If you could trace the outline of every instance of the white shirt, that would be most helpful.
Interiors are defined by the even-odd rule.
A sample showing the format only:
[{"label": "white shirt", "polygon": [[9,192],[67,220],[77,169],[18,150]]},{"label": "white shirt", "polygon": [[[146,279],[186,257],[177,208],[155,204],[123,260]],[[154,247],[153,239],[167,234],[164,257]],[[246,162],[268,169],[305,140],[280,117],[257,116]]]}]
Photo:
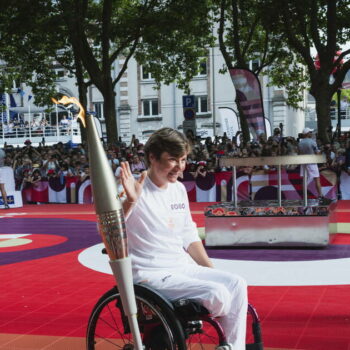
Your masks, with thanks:
[{"label": "white shirt", "polygon": [[147,177],[145,180],[142,193],[131,213],[126,220],[126,226],[129,251],[132,261],[134,275],[140,270],[175,268],[189,262],[189,256],[185,251],[192,242],[199,241],[198,232],[195,224],[192,219],[189,207],[187,193],[184,186],[180,182],[172,183],[168,183],[167,189],[162,189],[158,187]]}]

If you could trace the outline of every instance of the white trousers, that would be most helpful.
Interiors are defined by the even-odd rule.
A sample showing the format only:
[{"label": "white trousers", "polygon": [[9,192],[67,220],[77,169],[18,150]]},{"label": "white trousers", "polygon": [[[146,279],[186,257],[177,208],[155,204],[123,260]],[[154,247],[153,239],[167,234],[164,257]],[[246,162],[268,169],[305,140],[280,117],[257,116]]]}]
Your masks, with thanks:
[{"label": "white trousers", "polygon": [[187,264],[175,270],[169,269],[160,269],[156,271],[138,271],[135,281],[137,284],[143,282],[155,289],[170,300],[174,300],[182,298],[190,299],[194,299],[200,302],[204,307],[208,309],[213,316],[217,317],[225,333],[228,343],[232,344],[234,350],[244,350],[246,341],[247,297],[247,285],[244,279],[237,275],[227,272],[192,264]]}]

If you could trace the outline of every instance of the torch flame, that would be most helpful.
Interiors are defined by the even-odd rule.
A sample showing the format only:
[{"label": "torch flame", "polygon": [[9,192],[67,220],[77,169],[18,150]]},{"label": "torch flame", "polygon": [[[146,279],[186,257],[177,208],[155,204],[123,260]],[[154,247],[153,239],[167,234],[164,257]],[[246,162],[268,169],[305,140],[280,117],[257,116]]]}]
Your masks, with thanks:
[{"label": "torch flame", "polygon": [[51,98],[52,102],[56,104],[61,104],[65,105],[70,104],[74,104],[80,108],[77,119],[80,119],[84,127],[86,127],[85,112],[84,108],[83,107],[77,98],[73,97],[64,96],[59,100],[58,101],[54,98]]}]

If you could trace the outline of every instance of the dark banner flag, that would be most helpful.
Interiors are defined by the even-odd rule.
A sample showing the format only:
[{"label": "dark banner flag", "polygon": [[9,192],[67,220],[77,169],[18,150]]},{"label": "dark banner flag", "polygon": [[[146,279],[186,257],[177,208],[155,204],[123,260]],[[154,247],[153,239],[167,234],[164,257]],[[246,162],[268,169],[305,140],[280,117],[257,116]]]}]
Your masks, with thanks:
[{"label": "dark banner flag", "polygon": [[236,90],[236,101],[239,105],[248,123],[250,130],[255,138],[256,137],[263,133],[266,134],[264,115],[260,83],[256,75],[251,70],[240,68],[229,69],[232,81]]}]

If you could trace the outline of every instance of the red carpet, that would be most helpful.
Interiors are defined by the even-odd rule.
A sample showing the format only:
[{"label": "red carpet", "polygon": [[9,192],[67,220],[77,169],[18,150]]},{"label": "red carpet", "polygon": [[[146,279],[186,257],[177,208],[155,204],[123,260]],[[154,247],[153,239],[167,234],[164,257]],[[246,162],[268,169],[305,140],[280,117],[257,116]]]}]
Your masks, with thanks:
[{"label": "red carpet", "polygon": [[[0,246],[0,256],[15,258],[23,257],[23,261],[12,263],[3,262],[0,266],[1,293],[0,298],[0,349],[77,349],[85,349],[84,340],[70,337],[84,337],[88,318],[91,310],[100,295],[110,288],[114,282],[114,277],[85,268],[77,260],[77,256],[84,248],[56,254],[53,250],[48,257],[39,258],[38,254],[31,259],[22,254],[28,251],[46,253],[50,248],[63,246],[68,240],[58,234],[39,234],[44,229],[38,225],[37,231],[25,237],[32,241],[21,246],[5,247]],[[249,287],[249,300],[256,308],[262,321],[262,328],[265,347],[276,349],[350,350],[350,285],[324,286],[290,287]],[[77,224],[87,222],[89,228],[94,228],[95,215],[91,205],[34,205],[0,212],[0,242],[5,227],[12,223],[15,231],[27,218],[40,219],[59,218],[65,220],[61,228],[56,224],[47,228],[48,232],[63,229],[71,233],[71,240],[84,241],[84,230],[75,232]],[[339,201],[331,220],[344,220],[339,222],[350,222],[350,201]],[[199,227],[204,227],[203,209],[206,203],[191,203],[192,214]],[[343,245],[350,245],[350,235],[338,234],[334,244]],[[67,337],[73,340],[67,346]],[[100,237],[96,236],[97,243]]]}]

